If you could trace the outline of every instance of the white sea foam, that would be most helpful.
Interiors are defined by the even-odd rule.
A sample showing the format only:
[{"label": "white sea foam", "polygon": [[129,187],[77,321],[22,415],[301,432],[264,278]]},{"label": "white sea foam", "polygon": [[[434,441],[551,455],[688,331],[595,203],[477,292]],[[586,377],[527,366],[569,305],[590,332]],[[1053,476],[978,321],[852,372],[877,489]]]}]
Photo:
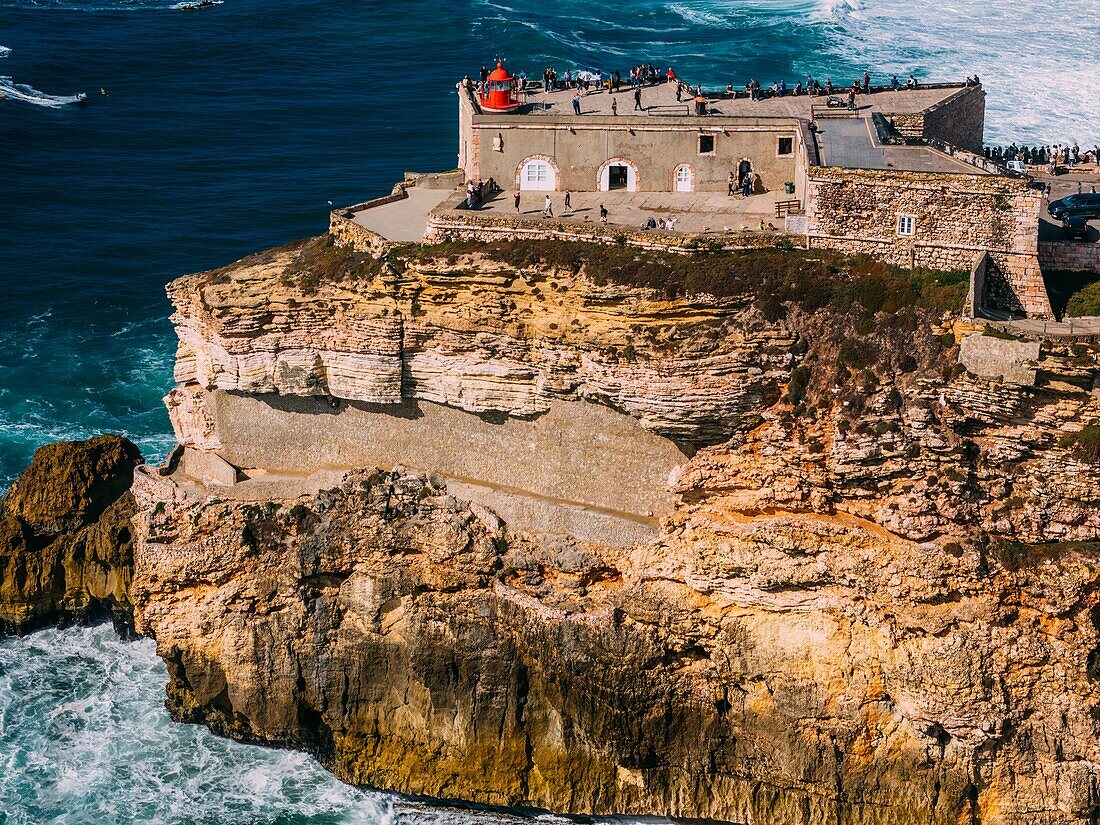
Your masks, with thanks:
[{"label": "white sea foam", "polygon": [[52,95],[36,89],[29,85],[16,83],[11,76],[0,76],[0,93],[11,99],[51,108],[58,108],[68,105],[79,103],[81,99],[79,95]]},{"label": "white sea foam", "polygon": [[8,47],[0,45],[0,58],[5,57],[11,53],[12,49]]},{"label": "white sea foam", "polygon": [[[436,806],[343,785],[305,754],[241,744],[213,736],[204,726],[173,724],[162,705],[167,675],[151,640],[121,642],[107,625],[89,628],[47,629],[22,638],[0,638],[0,819],[9,825],[109,822],[119,825],[142,822],[178,825],[200,822],[395,825],[521,825],[531,819]],[[539,825],[567,825],[562,817],[539,816]]]},{"label": "white sea foam", "polygon": [[1077,141],[1090,146],[1100,139],[1100,120],[1097,116],[1100,97],[1100,23],[1095,0],[1039,0],[1030,4],[999,4],[976,0],[951,0],[947,4],[933,5],[898,0],[820,0],[810,19],[834,27],[836,54],[857,67],[864,66],[883,75],[895,72],[905,77],[911,70],[926,78],[944,80],[979,74],[987,91],[987,142],[1056,142]]}]

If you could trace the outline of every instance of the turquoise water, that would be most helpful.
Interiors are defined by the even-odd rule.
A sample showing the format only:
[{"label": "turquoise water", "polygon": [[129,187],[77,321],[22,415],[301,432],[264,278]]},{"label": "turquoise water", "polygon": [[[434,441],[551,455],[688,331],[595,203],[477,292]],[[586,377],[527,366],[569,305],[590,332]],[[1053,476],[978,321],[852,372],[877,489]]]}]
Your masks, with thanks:
[{"label": "turquoise water", "polygon": [[[153,459],[169,449],[172,435],[160,399],[170,386],[173,346],[165,282],[325,228],[329,200],[346,204],[386,192],[403,171],[449,168],[456,160],[454,81],[501,53],[536,77],[544,66],[621,70],[637,60],[675,66],[681,77],[714,85],[829,75],[840,83],[870,70],[940,80],[978,72],[989,90],[989,138],[998,142],[1093,142],[1100,139],[1095,109],[1100,96],[1100,28],[1094,0],[1041,0],[1023,7],[962,0],[931,5],[902,0],[740,0],[636,0],[628,5],[557,0],[410,0],[401,4],[339,0],[232,0],[198,13],[180,13],[172,0],[0,0],[0,168],[0,487],[6,486],[43,442],[109,431],[128,434]],[[388,797],[348,790],[300,755],[233,745],[197,728],[171,725],[161,708],[164,673],[147,642],[121,644],[100,628],[0,642],[0,822],[467,822],[470,815],[401,805]],[[91,93],[85,108],[68,103],[79,90]]]}]

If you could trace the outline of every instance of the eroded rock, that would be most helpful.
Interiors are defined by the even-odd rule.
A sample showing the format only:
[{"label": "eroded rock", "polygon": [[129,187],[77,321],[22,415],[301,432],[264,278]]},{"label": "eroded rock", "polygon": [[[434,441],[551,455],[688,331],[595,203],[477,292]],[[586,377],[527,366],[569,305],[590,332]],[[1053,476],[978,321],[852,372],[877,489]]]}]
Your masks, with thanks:
[{"label": "eroded rock", "polygon": [[101,614],[109,615],[117,624],[129,625],[132,608],[129,593],[132,570],[132,541],[130,519],[136,509],[129,490],[135,468],[143,460],[136,446],[120,436],[102,436],[85,441],[52,443],[38,449],[31,464],[15,482],[0,503],[0,627],[16,634],[55,620],[79,620]]}]

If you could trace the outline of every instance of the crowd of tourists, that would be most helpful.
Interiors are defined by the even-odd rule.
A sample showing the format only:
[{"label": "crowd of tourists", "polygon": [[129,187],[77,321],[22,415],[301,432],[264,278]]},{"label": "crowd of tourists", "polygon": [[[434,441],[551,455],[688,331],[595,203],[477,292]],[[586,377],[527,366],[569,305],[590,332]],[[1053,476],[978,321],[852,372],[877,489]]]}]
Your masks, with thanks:
[{"label": "crowd of tourists", "polygon": [[1098,163],[1100,159],[1100,145],[1095,145],[1090,149],[1082,149],[1077,142],[1071,143],[1035,146],[1018,145],[1014,142],[1007,146],[985,146],[984,153],[986,158],[999,163],[1006,163],[1010,161],[1019,161],[1032,166],[1047,166],[1053,174],[1055,167],[1063,166],[1071,168],[1083,163]]},{"label": "crowd of tourists", "polygon": [[501,188],[491,176],[487,181],[482,181],[481,179],[468,181],[466,187],[466,196],[464,204],[467,209],[471,209],[480,208],[481,204],[492,197],[496,193],[502,191]]},{"label": "crowd of tourists", "polygon": [[559,77],[556,67],[544,68],[541,85],[544,92],[563,90],[578,90],[583,92],[606,89],[612,92],[620,92],[624,87],[636,89],[649,85],[654,85],[675,78],[675,72],[670,68],[663,72],[655,67],[652,63],[635,65],[629,68],[624,79],[623,73],[617,70],[612,72],[601,70],[582,70],[575,72],[567,68]]}]

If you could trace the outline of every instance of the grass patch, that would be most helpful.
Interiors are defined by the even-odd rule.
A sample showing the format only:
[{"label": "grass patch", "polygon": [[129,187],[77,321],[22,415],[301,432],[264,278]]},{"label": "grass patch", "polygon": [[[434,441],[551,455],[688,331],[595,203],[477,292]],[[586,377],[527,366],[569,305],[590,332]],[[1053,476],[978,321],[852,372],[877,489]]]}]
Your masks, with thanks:
[{"label": "grass patch", "polygon": [[1003,566],[1013,572],[1038,566],[1046,561],[1056,559],[1068,553],[1080,553],[1094,555],[1100,552],[1100,542],[1060,542],[1037,544],[1030,544],[1006,540],[995,542],[994,549]]},{"label": "grass patch", "polygon": [[1060,439],[1059,445],[1069,449],[1074,458],[1080,461],[1091,464],[1100,464],[1100,426],[1094,425],[1086,425],[1081,431],[1067,434]]},{"label": "grass patch", "polygon": [[921,269],[909,270],[884,263],[868,256],[848,256],[826,251],[766,249],[729,251],[703,251],[690,255],[577,242],[523,240],[484,244],[471,242],[419,247],[408,254],[424,261],[456,254],[478,254],[519,269],[532,268],[583,273],[599,284],[608,283],[651,289],[669,300],[706,293],[718,298],[750,296],[769,320],[775,320],[781,305],[797,306],[809,312],[828,307],[846,312],[853,309],[870,313],[898,313],[916,306],[938,313],[962,308],[969,277],[967,272],[939,272]]}]

